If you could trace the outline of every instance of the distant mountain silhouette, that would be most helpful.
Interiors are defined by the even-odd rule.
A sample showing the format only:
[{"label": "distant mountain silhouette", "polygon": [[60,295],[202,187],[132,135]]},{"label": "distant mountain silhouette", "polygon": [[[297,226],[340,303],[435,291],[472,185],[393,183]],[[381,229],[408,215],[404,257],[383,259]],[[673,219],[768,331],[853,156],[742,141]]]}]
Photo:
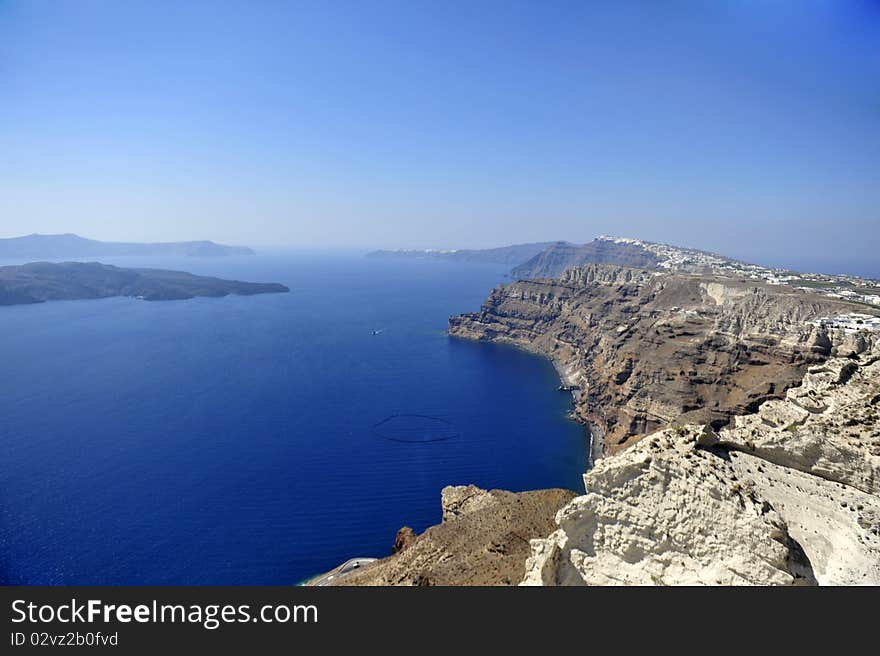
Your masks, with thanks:
[{"label": "distant mountain silhouette", "polygon": [[513,266],[526,261],[551,246],[554,242],[544,242],[542,243],[528,243],[485,249],[459,249],[455,250],[433,249],[416,249],[378,250],[367,254],[368,257],[426,259],[437,259],[461,262],[494,263],[505,264]]},{"label": "distant mountain silhouette", "polygon": [[176,255],[203,256],[254,255],[253,251],[247,247],[229,246],[218,244],[211,241],[200,241],[148,243],[105,242],[84,238],[74,234],[46,235],[35,234],[14,238],[0,239],[0,258],[68,258],[141,255],[146,256],[171,256]]}]

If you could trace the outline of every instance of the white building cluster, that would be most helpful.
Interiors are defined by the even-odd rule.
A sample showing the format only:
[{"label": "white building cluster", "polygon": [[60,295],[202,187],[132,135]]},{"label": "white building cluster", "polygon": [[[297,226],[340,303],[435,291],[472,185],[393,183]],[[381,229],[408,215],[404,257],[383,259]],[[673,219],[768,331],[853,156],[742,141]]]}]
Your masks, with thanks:
[{"label": "white building cluster", "polygon": [[706,252],[643,241],[638,239],[603,236],[596,239],[615,243],[636,245],[654,254],[660,260],[658,266],[664,269],[674,271],[700,271],[711,270],[723,275],[739,276],[774,285],[788,285],[801,290],[834,298],[838,298],[880,307],[880,281],[870,280],[854,276],[828,275],[809,273],[800,273],[742,262]]},{"label": "white building cluster", "polygon": [[808,322],[813,325],[843,330],[844,332],[851,333],[859,332],[863,330],[874,331],[880,331],[880,317],[875,317],[870,315],[853,313],[831,317],[824,317]]}]

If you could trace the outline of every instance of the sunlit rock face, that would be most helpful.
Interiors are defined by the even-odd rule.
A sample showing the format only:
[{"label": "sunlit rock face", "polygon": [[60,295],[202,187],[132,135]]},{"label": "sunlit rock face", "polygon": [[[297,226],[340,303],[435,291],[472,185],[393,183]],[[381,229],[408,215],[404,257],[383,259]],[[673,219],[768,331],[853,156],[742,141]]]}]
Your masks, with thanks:
[{"label": "sunlit rock face", "polygon": [[706,426],[675,427],[654,433],[625,452],[599,461],[585,476],[586,494],[575,498],[556,515],[558,529],[547,538],[533,541],[523,582],[528,585],[677,584],[794,585],[880,584],[880,365],[880,350],[875,346],[857,355],[832,359],[809,370],[800,386],[789,389],[784,399],[763,404],[756,413],[736,418],[734,425],[717,432]]}]

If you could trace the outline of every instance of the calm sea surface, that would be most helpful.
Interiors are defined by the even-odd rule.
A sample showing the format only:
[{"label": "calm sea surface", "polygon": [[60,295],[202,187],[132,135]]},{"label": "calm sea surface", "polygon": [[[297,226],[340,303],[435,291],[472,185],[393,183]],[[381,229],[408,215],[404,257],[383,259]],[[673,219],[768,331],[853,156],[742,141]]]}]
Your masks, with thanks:
[{"label": "calm sea surface", "polygon": [[109,264],[177,269],[244,280],[283,282],[292,293],[153,303],[120,298],[0,308],[0,582],[18,584],[287,584],[334,566],[352,556],[386,556],[397,529],[405,524],[420,530],[440,520],[440,489],[448,483],[519,490],[556,486],[580,489],[588,449],[583,429],[565,418],[571,398],[555,390],[559,380],[549,362],[509,347],[452,340],[445,335],[447,316],[477,309],[508,267],[367,259],[357,254],[282,253],[252,257],[211,259],[105,258]]}]

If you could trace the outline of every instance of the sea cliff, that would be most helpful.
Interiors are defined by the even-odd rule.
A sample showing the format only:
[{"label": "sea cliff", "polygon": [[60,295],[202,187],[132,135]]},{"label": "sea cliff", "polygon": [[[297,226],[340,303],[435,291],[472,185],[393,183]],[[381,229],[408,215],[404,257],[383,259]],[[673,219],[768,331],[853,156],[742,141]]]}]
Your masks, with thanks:
[{"label": "sea cliff", "polygon": [[787,389],[800,382],[808,367],[837,353],[862,348],[848,333],[821,325],[820,318],[862,310],[856,304],[788,287],[709,274],[664,273],[611,265],[589,264],[567,270],[559,279],[524,280],[494,289],[480,311],[449,319],[449,334],[454,337],[511,343],[552,359],[564,375],[565,384],[576,386],[574,415],[581,421],[591,424],[596,435],[604,435],[603,454],[615,453],[647,434],[672,423],[708,423],[719,428],[736,415],[755,411],[763,401],[782,397]]}]

